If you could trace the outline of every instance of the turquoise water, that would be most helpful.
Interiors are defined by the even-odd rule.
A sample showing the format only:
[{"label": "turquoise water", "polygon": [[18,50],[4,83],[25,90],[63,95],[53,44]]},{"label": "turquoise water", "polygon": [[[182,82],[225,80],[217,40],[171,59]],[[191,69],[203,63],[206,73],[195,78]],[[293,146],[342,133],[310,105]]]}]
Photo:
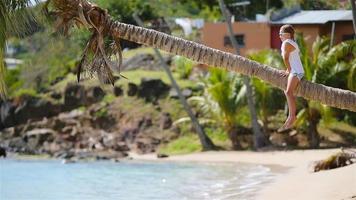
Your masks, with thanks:
[{"label": "turquoise water", "polygon": [[0,200],[106,200],[117,199],[128,200],[146,200],[151,199],[155,200],[180,199],[210,199],[254,199],[255,194],[268,182],[276,175],[269,168],[260,165],[234,164],[191,163],[153,162],[126,161],[118,163],[110,162],[81,162],[69,164],[62,164],[60,160],[45,160],[41,161],[15,160],[0,160]]}]

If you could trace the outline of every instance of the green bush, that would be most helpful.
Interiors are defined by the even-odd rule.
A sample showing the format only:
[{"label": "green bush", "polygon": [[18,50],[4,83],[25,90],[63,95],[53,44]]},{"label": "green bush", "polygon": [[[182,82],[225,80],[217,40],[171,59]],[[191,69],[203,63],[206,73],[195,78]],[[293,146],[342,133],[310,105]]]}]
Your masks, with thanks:
[{"label": "green bush", "polygon": [[22,88],[18,90],[13,93],[12,97],[30,96],[33,97],[39,97],[39,95],[34,89]]},{"label": "green bush", "polygon": [[193,69],[194,63],[194,62],[189,59],[186,58],[181,56],[176,56],[174,57],[174,61],[175,71],[179,74],[179,78],[183,79],[187,79],[190,75]]}]

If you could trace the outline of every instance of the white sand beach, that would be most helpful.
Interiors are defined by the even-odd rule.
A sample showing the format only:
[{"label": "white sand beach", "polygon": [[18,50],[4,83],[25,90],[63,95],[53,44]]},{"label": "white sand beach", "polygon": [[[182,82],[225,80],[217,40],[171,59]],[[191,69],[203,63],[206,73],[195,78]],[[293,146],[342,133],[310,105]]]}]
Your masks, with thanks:
[{"label": "white sand beach", "polygon": [[[267,200],[275,200],[280,199],[287,200],[343,200],[356,199],[356,163],[345,167],[313,173],[310,169],[313,161],[321,160],[326,158],[336,152],[340,152],[340,149],[328,149],[326,150],[303,150],[281,151],[258,152],[242,151],[224,152],[226,151],[216,152],[205,152],[182,155],[171,156],[160,160],[171,161],[211,162],[239,162],[278,166],[288,167],[290,170],[283,170],[283,173],[259,192],[256,199]],[[158,160],[155,154],[138,155],[131,153],[130,156],[138,160]]]}]

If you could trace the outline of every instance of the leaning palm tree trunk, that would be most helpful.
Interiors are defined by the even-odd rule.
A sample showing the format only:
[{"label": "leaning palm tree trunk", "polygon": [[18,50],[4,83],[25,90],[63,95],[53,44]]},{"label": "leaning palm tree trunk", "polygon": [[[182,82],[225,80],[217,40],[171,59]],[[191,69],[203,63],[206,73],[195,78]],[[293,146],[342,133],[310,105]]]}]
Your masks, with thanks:
[{"label": "leaning palm tree trunk", "polygon": [[[182,93],[171,72],[168,65],[167,65],[158,49],[154,48],[155,53],[159,59],[161,63],[161,65],[166,72],[171,82],[174,89],[176,90],[180,100],[185,110],[188,114],[196,131],[197,131],[198,136],[204,151],[216,149],[215,145],[213,143],[210,139],[206,134],[195,116]],[[135,12],[133,16],[135,20],[141,27],[145,27],[142,21]]]},{"label": "leaning palm tree trunk", "polygon": [[[173,54],[184,56],[193,60],[230,71],[234,71],[249,76],[255,76],[264,81],[284,90],[287,84],[287,76],[282,74],[282,71],[256,62],[243,57],[208,47],[203,45],[166,34],[157,31],[113,21],[106,11],[85,0],[52,0],[53,6],[60,21],[59,25],[67,25],[73,22],[79,22],[90,28],[91,31],[100,30],[106,35],[118,39],[120,38],[164,50]],[[330,87],[303,80],[299,85],[296,91],[296,95],[331,106],[352,111],[356,111],[356,93],[349,91]],[[91,23],[86,22],[89,20]]]},{"label": "leaning palm tree trunk", "polygon": [[[267,141],[263,134],[261,130],[261,128],[258,122],[256,108],[255,110],[255,105],[252,86],[250,84],[250,78],[244,74],[243,79],[244,85],[246,86],[247,96],[248,107],[249,109],[252,121],[252,127],[254,135],[254,145],[255,149],[261,148],[267,144]],[[219,2],[220,8],[225,18],[225,20],[227,24],[229,35],[230,40],[238,56],[240,53],[239,47],[237,42],[234,36],[233,30],[231,22],[231,15],[227,8],[226,8],[225,4],[223,0],[219,0]]]}]

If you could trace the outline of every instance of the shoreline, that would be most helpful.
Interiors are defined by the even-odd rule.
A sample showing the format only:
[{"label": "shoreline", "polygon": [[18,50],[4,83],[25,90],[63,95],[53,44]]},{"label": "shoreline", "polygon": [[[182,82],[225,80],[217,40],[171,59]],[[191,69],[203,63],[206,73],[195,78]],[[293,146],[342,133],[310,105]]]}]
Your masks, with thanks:
[{"label": "shoreline", "polygon": [[[240,163],[264,165],[277,173],[277,176],[270,182],[265,185],[255,196],[257,200],[276,200],[280,199],[297,200],[303,199],[304,200],[356,200],[356,163],[345,167],[322,171],[315,173],[311,171],[313,162],[324,159],[335,153],[340,152],[339,148],[335,149],[296,150],[280,151],[255,152],[249,151],[213,151],[203,152],[181,155],[175,155],[164,158],[157,158],[157,154],[137,154],[129,151],[129,156],[121,161],[139,161],[162,162],[167,162],[214,163],[219,164],[228,163]],[[12,158],[23,160],[30,159],[50,159],[52,158],[37,156],[11,155]]]},{"label": "shoreline", "polygon": [[274,180],[266,185],[262,190],[257,193],[256,199],[261,200],[275,200],[279,199],[298,200],[302,199],[305,200],[351,200],[356,199],[356,163],[345,167],[313,173],[311,169],[313,162],[324,159],[337,152],[341,152],[339,148],[336,149],[297,150],[283,151],[253,152],[249,151],[213,151],[171,156],[167,158],[157,158],[156,154],[150,154],[140,155],[133,153],[128,154],[135,160],[158,161],[198,162],[233,163],[244,163],[259,164],[276,169],[280,172]]}]

